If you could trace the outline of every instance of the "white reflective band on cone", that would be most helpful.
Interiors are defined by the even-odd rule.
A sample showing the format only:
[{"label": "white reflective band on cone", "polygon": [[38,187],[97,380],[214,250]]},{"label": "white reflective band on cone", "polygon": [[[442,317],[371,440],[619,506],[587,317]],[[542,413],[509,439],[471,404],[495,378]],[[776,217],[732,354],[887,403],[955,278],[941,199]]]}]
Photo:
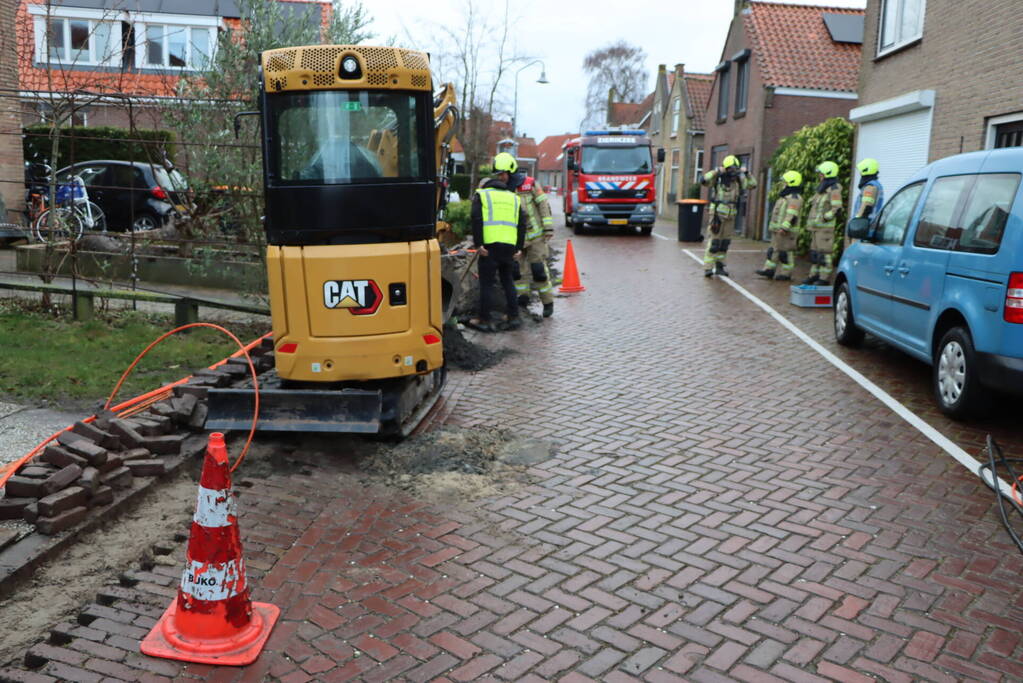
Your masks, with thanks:
[{"label": "white reflective band on cone", "polygon": [[209,528],[225,527],[230,525],[229,516],[235,516],[235,501],[234,497],[229,489],[215,490],[199,486],[198,491],[198,497],[196,509],[194,516],[194,521],[201,526]]},{"label": "white reflective band on cone", "polygon": [[225,563],[202,563],[191,559],[183,572],[181,586],[182,592],[197,599],[210,601],[225,600],[241,592],[245,587],[245,569],[243,560],[232,560]]}]

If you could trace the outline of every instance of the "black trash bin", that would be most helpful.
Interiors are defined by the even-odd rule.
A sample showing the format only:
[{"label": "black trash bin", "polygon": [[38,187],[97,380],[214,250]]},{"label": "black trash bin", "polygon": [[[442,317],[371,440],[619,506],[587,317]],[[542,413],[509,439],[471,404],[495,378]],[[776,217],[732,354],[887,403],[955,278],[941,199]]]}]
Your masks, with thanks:
[{"label": "black trash bin", "polygon": [[701,199],[683,199],[677,201],[678,209],[678,242],[698,242],[702,240],[701,233],[704,208],[708,201]]}]

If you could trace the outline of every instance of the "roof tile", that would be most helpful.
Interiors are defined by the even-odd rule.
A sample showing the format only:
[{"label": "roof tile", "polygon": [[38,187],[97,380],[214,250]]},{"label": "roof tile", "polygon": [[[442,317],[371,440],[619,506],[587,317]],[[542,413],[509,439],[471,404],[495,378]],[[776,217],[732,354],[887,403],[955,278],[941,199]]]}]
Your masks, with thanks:
[{"label": "roof tile", "polygon": [[686,89],[687,107],[692,129],[698,131],[705,131],[705,110],[711,95],[715,76],[708,74],[702,74],[686,73],[683,77]]},{"label": "roof tile", "polygon": [[774,86],[852,92],[857,91],[861,49],[861,45],[834,42],[823,20],[824,12],[864,16],[864,10],[808,5],[793,5],[755,1],[750,3],[750,10],[742,15],[753,53],[758,60],[765,85]]}]

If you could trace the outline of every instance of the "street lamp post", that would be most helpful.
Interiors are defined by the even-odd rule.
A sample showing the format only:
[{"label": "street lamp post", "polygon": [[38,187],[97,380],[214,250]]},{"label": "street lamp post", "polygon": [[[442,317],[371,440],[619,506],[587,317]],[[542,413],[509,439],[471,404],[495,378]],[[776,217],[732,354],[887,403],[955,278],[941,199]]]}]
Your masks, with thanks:
[{"label": "street lamp post", "polygon": [[546,77],[545,68],[545,63],[541,60],[537,59],[525,65],[517,70],[515,78],[514,101],[512,127],[512,137],[517,137],[517,102],[518,78],[520,73],[527,68],[536,64],[541,64],[541,73],[540,78],[535,82],[542,84],[548,84],[549,82]]}]

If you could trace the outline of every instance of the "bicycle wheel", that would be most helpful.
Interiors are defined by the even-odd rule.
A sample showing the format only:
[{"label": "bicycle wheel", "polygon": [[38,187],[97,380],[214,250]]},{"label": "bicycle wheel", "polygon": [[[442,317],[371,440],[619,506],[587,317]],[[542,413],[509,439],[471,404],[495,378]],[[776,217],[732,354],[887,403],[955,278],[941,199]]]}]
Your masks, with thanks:
[{"label": "bicycle wheel", "polygon": [[78,212],[70,207],[59,207],[55,212],[48,208],[42,212],[32,226],[32,235],[38,242],[69,240],[78,240],[82,235],[84,228],[82,220]]},{"label": "bicycle wheel", "polygon": [[95,202],[89,201],[85,205],[81,205],[75,208],[80,216],[85,232],[100,232],[105,233],[107,230],[107,225],[105,215],[102,209]]}]

